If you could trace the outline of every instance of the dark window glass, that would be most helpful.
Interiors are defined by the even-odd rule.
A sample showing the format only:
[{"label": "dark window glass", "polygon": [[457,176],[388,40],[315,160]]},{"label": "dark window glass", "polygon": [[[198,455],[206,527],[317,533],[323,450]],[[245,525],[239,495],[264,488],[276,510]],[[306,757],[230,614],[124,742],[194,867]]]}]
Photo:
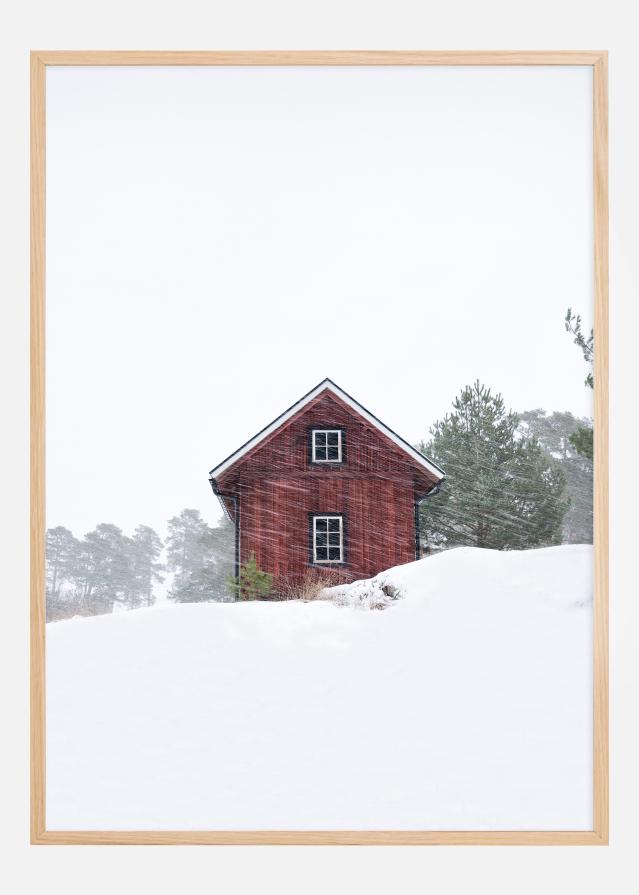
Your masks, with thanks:
[{"label": "dark window glass", "polygon": [[315,516],[312,520],[313,552],[313,561],[321,563],[326,562],[343,562],[343,540],[342,517],[323,517]]},{"label": "dark window glass", "polygon": [[342,458],[341,453],[341,430],[314,430],[312,434],[313,442],[313,446],[312,459],[316,462],[341,462]]}]

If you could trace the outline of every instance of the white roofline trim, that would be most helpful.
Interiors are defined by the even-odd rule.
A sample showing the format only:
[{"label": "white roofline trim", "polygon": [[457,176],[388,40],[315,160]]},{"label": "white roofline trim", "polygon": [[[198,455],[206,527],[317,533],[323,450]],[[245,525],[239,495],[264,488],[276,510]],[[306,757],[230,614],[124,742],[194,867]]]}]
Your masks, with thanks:
[{"label": "white roofline trim", "polygon": [[210,471],[209,475],[211,479],[215,479],[226,471],[246,454],[279,428],[315,398],[325,391],[331,392],[354,410],[394,443],[414,460],[422,466],[441,483],[445,477],[444,471],[383,423],[331,380],[327,378],[320,383],[224,460]]}]

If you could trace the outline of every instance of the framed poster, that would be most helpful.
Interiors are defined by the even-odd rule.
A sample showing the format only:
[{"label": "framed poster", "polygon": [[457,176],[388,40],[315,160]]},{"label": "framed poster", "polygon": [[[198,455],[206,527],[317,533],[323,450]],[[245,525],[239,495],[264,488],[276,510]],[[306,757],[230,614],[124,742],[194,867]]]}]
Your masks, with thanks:
[{"label": "framed poster", "polygon": [[607,844],[607,62],[605,53],[277,52],[37,52],[32,55],[32,836],[33,843]]}]

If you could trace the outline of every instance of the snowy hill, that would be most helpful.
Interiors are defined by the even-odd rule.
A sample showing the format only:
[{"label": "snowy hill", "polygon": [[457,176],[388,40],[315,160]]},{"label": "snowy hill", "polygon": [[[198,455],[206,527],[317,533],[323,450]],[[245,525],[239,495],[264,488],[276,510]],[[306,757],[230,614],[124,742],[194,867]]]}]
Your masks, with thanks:
[{"label": "snowy hill", "polygon": [[591,828],[592,628],[591,594],[592,547],[566,546],[533,551],[500,553],[463,548],[393,569],[371,580],[340,589],[339,600],[355,605],[400,591],[402,596],[383,612],[363,612],[325,602],[164,605],[115,615],[55,623],[47,627],[47,825],[49,829],[542,829]]}]

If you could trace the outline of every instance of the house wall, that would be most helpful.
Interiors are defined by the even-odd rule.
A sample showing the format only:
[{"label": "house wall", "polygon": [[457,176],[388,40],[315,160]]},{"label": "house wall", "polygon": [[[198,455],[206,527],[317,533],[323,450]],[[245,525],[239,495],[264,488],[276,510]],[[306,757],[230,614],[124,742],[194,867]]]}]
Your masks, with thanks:
[{"label": "house wall", "polygon": [[[309,534],[311,513],[335,513],[345,516],[345,564],[317,565],[322,569],[329,568],[336,582],[371,576],[386,568],[413,560],[415,555],[414,503],[416,495],[422,496],[434,482],[396,446],[332,394],[323,394],[219,479],[221,490],[240,496],[240,558],[243,563],[254,551],[259,566],[273,574],[278,582],[300,580],[312,566]],[[345,462],[341,464],[313,464],[309,452],[310,429],[323,427],[344,429]]]}]

